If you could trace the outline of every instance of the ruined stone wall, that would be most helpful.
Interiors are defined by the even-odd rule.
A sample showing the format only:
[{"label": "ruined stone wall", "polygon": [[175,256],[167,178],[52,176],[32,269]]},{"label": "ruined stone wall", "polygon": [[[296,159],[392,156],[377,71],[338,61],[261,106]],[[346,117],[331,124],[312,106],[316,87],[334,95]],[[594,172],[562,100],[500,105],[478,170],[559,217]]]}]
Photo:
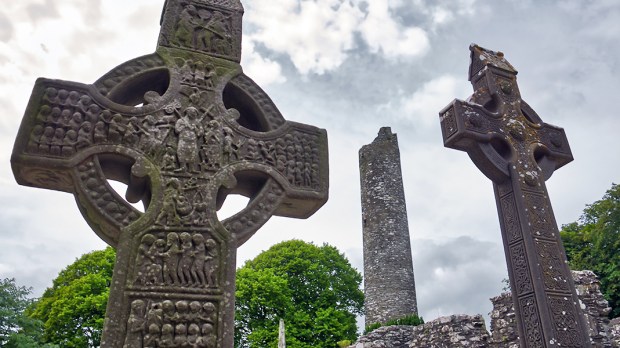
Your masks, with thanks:
[{"label": "ruined stone wall", "polygon": [[390,127],[383,127],[379,132],[378,136],[371,144],[363,146],[359,153],[360,168],[364,255],[364,278],[366,325],[401,318],[408,315],[417,314],[417,308],[412,258],[404,193],[397,136],[391,132]]},{"label": "ruined stone wall", "polygon": [[[439,318],[419,326],[398,326],[382,327],[360,338],[357,343],[349,348],[417,348],[428,347],[445,348],[460,347],[519,348],[518,334],[514,309],[512,302],[511,294],[507,292],[491,299],[493,306],[490,325],[491,333],[487,332],[482,316],[453,315]],[[595,274],[590,271],[573,271],[572,273],[578,296],[584,310],[592,346],[598,348],[620,348],[620,317],[610,321],[606,318],[610,309],[600,290],[600,284]]]},{"label": "ruined stone wall", "polygon": [[482,316],[454,315],[439,318],[419,326],[390,326],[378,328],[367,335],[359,339],[357,343],[349,348],[426,348],[430,347],[439,348],[457,348],[461,347],[476,348],[489,347],[489,335],[486,329]]}]

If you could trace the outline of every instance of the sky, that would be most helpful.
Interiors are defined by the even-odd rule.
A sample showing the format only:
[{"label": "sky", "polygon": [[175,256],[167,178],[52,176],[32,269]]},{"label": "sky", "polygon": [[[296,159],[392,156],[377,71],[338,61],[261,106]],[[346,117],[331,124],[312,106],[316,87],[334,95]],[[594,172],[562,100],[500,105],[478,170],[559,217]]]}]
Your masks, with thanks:
[{"label": "sky", "polygon": [[[575,161],[556,171],[547,184],[558,225],[576,221],[586,205],[600,199],[611,184],[620,182],[618,98],[620,75],[620,3],[615,0],[582,1],[578,0],[467,0],[443,1],[421,0],[245,0],[242,63],[243,70],[267,92],[287,120],[310,124],[326,129],[329,137],[330,200],[308,220],[274,217],[238,250],[238,266],[279,242],[295,238],[321,245],[325,242],[338,248],[361,273],[363,267],[358,149],[374,140],[380,127],[389,126],[398,135],[413,255],[419,312],[427,321],[447,314],[488,314],[492,307],[488,299],[500,293],[507,273],[492,185],[463,152],[444,148],[437,113],[455,98],[466,99],[473,91],[467,79],[470,42],[501,52],[518,71],[520,94],[545,122],[565,128]],[[72,194],[17,186],[10,168],[10,153],[36,77],[43,77],[91,83],[120,63],[155,51],[163,0],[22,0],[1,2],[0,13],[0,176],[0,278],[15,277],[18,284],[33,287],[33,296],[40,296],[60,271],[84,253],[106,247],[82,219]],[[227,211],[241,208],[233,203]]]}]

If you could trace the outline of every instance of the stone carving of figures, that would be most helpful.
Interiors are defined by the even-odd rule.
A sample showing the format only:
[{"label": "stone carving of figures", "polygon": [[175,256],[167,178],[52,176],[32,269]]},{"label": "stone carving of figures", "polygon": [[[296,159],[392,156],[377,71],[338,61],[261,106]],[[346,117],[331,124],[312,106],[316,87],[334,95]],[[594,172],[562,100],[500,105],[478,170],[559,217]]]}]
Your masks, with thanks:
[{"label": "stone carving of figures", "polygon": [[238,151],[239,145],[234,142],[233,133],[231,129],[227,127],[223,127],[223,134],[224,134],[222,150],[223,160],[224,163],[230,163],[238,159]]},{"label": "stone carving of figures", "polygon": [[60,108],[56,107],[53,107],[45,123],[49,126],[56,126],[58,125],[60,121],[60,117],[62,112]]},{"label": "stone carving of figures", "polygon": [[206,88],[211,90],[215,88],[215,84],[213,80],[217,75],[217,74],[214,67],[211,63],[207,63],[205,66],[204,85]]},{"label": "stone carving of figures", "polygon": [[107,127],[104,121],[100,120],[95,124],[94,129],[94,143],[104,143],[107,139]]},{"label": "stone carving of figures", "polygon": [[180,323],[178,324],[177,324],[175,328],[174,345],[176,347],[188,347],[187,342],[187,328],[185,324]]},{"label": "stone carving of figures", "polygon": [[295,182],[295,172],[296,164],[294,160],[292,159],[290,159],[287,163],[286,174],[287,180],[292,184],[296,183]]},{"label": "stone carving of figures", "polygon": [[193,83],[194,79],[194,68],[193,61],[189,60],[185,60],[182,67],[181,68],[181,73],[182,79],[180,80],[184,83],[188,83],[189,84]]},{"label": "stone carving of figures", "polygon": [[51,141],[50,154],[58,156],[60,156],[65,133],[64,129],[60,128],[57,128],[54,133],[54,135]]},{"label": "stone carving of figures", "polygon": [[174,340],[174,329],[172,325],[168,324],[164,324],[162,327],[161,333],[161,337],[159,341],[159,347],[169,348],[170,347],[176,347]]},{"label": "stone carving of figures", "polygon": [[207,125],[207,129],[205,133],[204,141],[204,145],[201,146],[201,159],[206,169],[218,169],[222,160],[222,151],[223,133],[220,124],[217,120],[211,120]]},{"label": "stone carving of figures", "polygon": [[158,141],[159,128],[157,126],[157,122],[156,118],[152,115],[147,115],[142,125],[142,129],[143,133],[141,137],[138,144],[139,148],[143,150],[146,154],[154,154]]},{"label": "stone carving of figures", "polygon": [[167,236],[166,252],[163,255],[164,265],[163,269],[164,277],[164,282],[168,285],[175,285],[179,284],[179,280],[177,271],[178,267],[178,263],[179,257],[182,251],[179,245],[179,238],[178,234],[174,232],[170,232]]},{"label": "stone carving of figures", "polygon": [[172,170],[176,169],[176,164],[177,164],[175,151],[174,148],[167,144],[166,149],[163,158],[163,169],[166,170]]},{"label": "stone carving of figures", "polygon": [[113,115],[109,125],[109,129],[108,140],[113,143],[120,144],[122,140],[122,136],[125,132],[124,120],[123,116],[117,113]]},{"label": "stone carving of figures", "polygon": [[193,5],[188,5],[182,10],[178,24],[175,33],[176,38],[182,46],[189,47],[194,48],[194,32],[196,25],[194,18],[197,18],[197,14],[196,9]]},{"label": "stone carving of figures", "polygon": [[76,104],[77,108],[78,109],[83,112],[86,113],[91,105],[92,103],[92,99],[91,97],[86,95],[83,95],[79,97],[79,99]]},{"label": "stone carving of figures", "polygon": [[256,140],[251,138],[247,140],[245,150],[245,154],[244,158],[248,160],[254,160],[259,159],[260,154],[258,151],[258,144]]},{"label": "stone carving of figures", "polygon": [[191,269],[192,265],[194,256],[192,241],[192,237],[188,232],[184,232],[180,234],[181,246],[181,250],[182,250],[178,266],[178,275],[182,286],[186,286],[192,284]]},{"label": "stone carving of figures", "polygon": [[197,347],[206,348],[215,348],[216,346],[216,336],[214,332],[215,331],[213,325],[208,323],[206,323],[202,325],[202,335],[198,338],[197,343]]},{"label": "stone carving of figures", "polygon": [[43,98],[44,101],[50,104],[57,104],[58,102],[57,95],[58,97],[58,92],[55,88],[51,87],[48,87],[45,91]]},{"label": "stone carving of figures", "polygon": [[203,286],[206,284],[206,279],[204,271],[204,267],[206,255],[206,248],[203,235],[199,233],[197,233],[192,236],[192,238],[194,245],[194,255],[193,262],[191,266],[191,273],[194,283]]},{"label": "stone carving of figures", "polygon": [[303,185],[306,187],[311,187],[312,185],[312,173],[311,166],[309,162],[305,162],[304,164],[303,175]]},{"label": "stone carving of figures", "polygon": [[299,186],[303,185],[303,169],[304,167],[302,162],[298,161],[295,165],[295,184],[299,185]]},{"label": "stone carving of figures", "polygon": [[311,175],[312,183],[312,187],[314,188],[318,188],[319,184],[319,180],[318,175],[319,169],[318,164],[312,164],[311,169],[312,174]]},{"label": "stone carving of figures", "polygon": [[80,127],[81,125],[84,121],[83,115],[79,112],[74,112],[71,119],[69,122],[69,127],[77,131]]},{"label": "stone carving of figures", "polygon": [[101,112],[101,108],[96,104],[91,104],[86,112],[85,120],[90,122],[94,124],[97,120],[98,116]]},{"label": "stone carving of figures", "polygon": [[79,97],[80,97],[79,93],[76,91],[71,91],[68,96],[67,101],[66,99],[65,105],[76,107],[78,106]]},{"label": "stone carving of figures", "polygon": [[80,149],[88,146],[92,144],[92,124],[89,122],[84,122],[81,126],[78,132],[78,137],[76,145],[76,148]]},{"label": "stone carving of figures", "polygon": [[148,258],[153,261],[146,269],[146,283],[149,285],[159,285],[163,284],[163,267],[161,263],[161,259],[163,255],[166,243],[163,239],[157,239],[151,246],[148,251]]},{"label": "stone carving of figures", "polygon": [[204,129],[201,122],[204,115],[200,117],[197,109],[193,107],[189,107],[185,109],[184,116],[178,120],[175,125],[175,131],[179,136],[177,148],[177,157],[182,169],[188,172],[197,172],[198,170],[197,165],[199,161],[198,146],[198,137],[202,136],[204,132]]},{"label": "stone carving of figures", "polygon": [[196,301],[193,301],[189,303],[189,307],[190,311],[189,310],[187,321],[193,323],[199,323],[201,314],[202,306],[200,302]]},{"label": "stone carving of figures", "polygon": [[184,323],[188,321],[189,317],[189,305],[187,301],[181,300],[182,301],[177,301],[175,305],[176,307],[176,312],[174,318],[173,316],[173,321],[177,323]]},{"label": "stone carving of figures", "polygon": [[[201,47],[199,48],[209,51],[214,51],[220,48],[227,48],[219,44],[218,42],[230,40],[229,35],[227,32],[227,28],[224,15],[218,11],[214,11],[211,17],[198,35],[199,38],[198,42]],[[230,53],[225,50],[218,51],[224,53]]]},{"label": "stone carving of figures", "polygon": [[217,279],[219,256],[219,251],[217,247],[217,243],[212,239],[208,239],[205,243],[207,255],[205,259],[204,270],[206,280],[208,287],[217,287]]},{"label": "stone carving of figures", "polygon": [[155,236],[151,234],[145,234],[142,238],[139,246],[137,255],[136,260],[136,264],[138,268],[137,279],[140,284],[145,285],[148,283],[147,277],[148,269],[155,261],[155,260],[150,253],[150,250],[156,240]]},{"label": "stone carving of figures", "polygon": [[175,306],[173,302],[169,300],[166,300],[162,302],[162,309],[164,322],[169,323],[167,322],[172,322],[172,320],[175,314]]},{"label": "stone carving of figures", "polygon": [[179,194],[180,185],[177,179],[173,179],[168,182],[166,188],[164,192],[163,207],[156,220],[156,223],[162,225],[172,225],[180,223],[180,218],[177,212],[177,201]]},{"label": "stone carving of figures", "polygon": [[200,329],[198,325],[194,323],[190,324],[187,331],[188,333],[187,338],[187,342],[189,347],[196,347],[197,342],[199,337],[200,337]]},{"label": "stone carving of figures", "polygon": [[138,118],[134,116],[130,118],[123,135],[123,142],[129,145],[134,146],[138,144],[140,137],[141,133],[143,133],[142,128],[141,130],[140,122]]},{"label": "stone carving of figures", "polygon": [[259,141],[258,144],[261,156],[268,164],[273,166],[277,163],[275,163],[274,154],[274,149],[273,145],[269,142]]},{"label": "stone carving of figures", "polygon": [[71,120],[72,118],[72,114],[70,109],[63,109],[60,116],[59,123],[58,122],[57,126],[67,126]]},{"label": "stone carving of figures", "polygon": [[36,123],[45,123],[48,119],[50,116],[52,108],[48,105],[42,105],[36,118]]},{"label": "stone carving of figures", "polygon": [[205,65],[201,61],[197,61],[195,64],[193,83],[195,85],[200,87],[204,87],[206,84],[205,77],[206,79],[205,69]]},{"label": "stone carving of figures", "polygon": [[140,300],[134,300],[131,304],[131,310],[129,318],[127,324],[127,333],[125,342],[123,348],[142,348],[143,346],[142,335],[144,328],[145,321],[144,317],[145,313],[145,305],[144,301]]},{"label": "stone carving of figures", "polygon": [[74,154],[75,154],[75,147],[77,143],[78,139],[78,134],[75,130],[71,129],[67,131],[63,140],[62,153],[63,156],[70,156]]},{"label": "stone carving of figures", "polygon": [[44,129],[42,125],[36,125],[33,129],[32,134],[31,132],[30,137],[28,145],[28,150],[31,152],[37,152],[39,151],[40,141],[44,131]]},{"label": "stone carving of figures", "polygon": [[161,304],[156,302],[151,304],[151,307],[148,311],[146,320],[146,324],[149,328],[154,325],[159,329],[162,326],[163,322],[163,311],[161,307]]},{"label": "stone carving of figures", "polygon": [[64,89],[60,89],[58,92],[58,94],[57,103],[62,106],[65,106],[67,101],[68,95],[69,97],[69,93],[68,91]]},{"label": "stone carving of figures", "polygon": [[147,334],[144,336],[143,345],[144,348],[157,348],[161,335],[161,330],[159,325],[153,323],[153,324],[148,325],[147,331],[148,330]]},{"label": "stone carving of figures", "polygon": [[195,217],[193,223],[195,225],[200,225],[204,224],[207,220],[208,214],[208,207],[207,203],[203,200],[200,200],[196,202],[194,209],[194,214],[193,216]]},{"label": "stone carving of figures", "polygon": [[211,302],[205,302],[203,306],[203,316],[200,318],[204,321],[213,324],[216,322],[217,314],[215,305]]}]

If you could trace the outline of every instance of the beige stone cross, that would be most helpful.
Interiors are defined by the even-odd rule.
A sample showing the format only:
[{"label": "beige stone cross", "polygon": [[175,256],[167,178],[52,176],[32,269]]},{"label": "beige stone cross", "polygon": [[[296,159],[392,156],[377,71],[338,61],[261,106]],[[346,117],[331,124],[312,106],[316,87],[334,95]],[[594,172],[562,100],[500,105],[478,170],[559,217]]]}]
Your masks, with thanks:
[{"label": "beige stone cross", "polygon": [[[242,5],[236,0],[167,0],[163,12],[157,52],[121,64],[92,84],[45,79],[37,79],[16,140],[11,161],[15,177],[20,184],[73,193],[84,217],[99,236],[118,250],[101,347],[233,347],[236,250],[273,215],[301,218],[309,217],[326,202],[328,195],[327,137],[325,130],[285,120],[265,92],[243,73],[240,66]],[[241,194],[250,198],[248,206],[233,216],[220,222],[216,214],[228,194]],[[124,182],[129,186],[124,200],[108,185],[108,179]],[[145,212],[141,213],[128,202],[144,202]]]}]

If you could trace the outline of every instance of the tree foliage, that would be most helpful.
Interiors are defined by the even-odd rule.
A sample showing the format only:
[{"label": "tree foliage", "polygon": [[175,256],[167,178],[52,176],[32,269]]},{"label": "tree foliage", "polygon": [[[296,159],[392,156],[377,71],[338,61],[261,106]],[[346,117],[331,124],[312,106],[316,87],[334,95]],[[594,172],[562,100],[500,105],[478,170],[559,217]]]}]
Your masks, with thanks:
[{"label": "tree foliage", "polygon": [[338,347],[337,342],[344,340],[354,340],[357,336],[356,315],[362,313],[363,305],[363,293],[360,289],[362,277],[336,248],[325,244],[320,247],[298,240],[293,240],[277,244],[246,263],[237,272],[236,286],[235,343],[237,347],[276,347],[278,338],[278,325],[281,318],[285,320],[287,347],[296,348],[325,347]]},{"label": "tree foliage", "polygon": [[115,259],[115,251],[109,247],[105,249],[85,254],[59,273],[51,288],[46,289],[42,297],[33,306],[29,312],[30,317],[43,321],[43,341],[57,344],[63,347],[98,347],[100,341],[109,293],[109,286],[111,281]]},{"label": "tree foliage", "polygon": [[601,289],[612,309],[610,318],[620,316],[620,185],[612,184],[611,188],[605,194],[602,199],[586,206],[582,215],[578,221],[563,226],[561,233],[562,240],[572,269],[588,269],[593,271],[600,277]]},{"label": "tree foliage", "polygon": [[33,302],[28,297],[33,289],[22,286],[17,286],[13,277],[0,280],[0,346],[5,346],[11,336],[19,332],[23,327],[32,324],[24,314],[25,309]]}]

